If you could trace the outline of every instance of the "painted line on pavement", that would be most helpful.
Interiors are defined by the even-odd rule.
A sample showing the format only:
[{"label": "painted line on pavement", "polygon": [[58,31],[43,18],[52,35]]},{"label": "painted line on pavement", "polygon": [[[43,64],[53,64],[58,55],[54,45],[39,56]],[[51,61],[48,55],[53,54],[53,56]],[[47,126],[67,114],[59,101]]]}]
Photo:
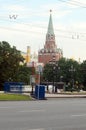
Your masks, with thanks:
[{"label": "painted line on pavement", "polygon": [[46,130],[43,128],[39,128],[37,129],[28,129],[31,130]]},{"label": "painted line on pavement", "polygon": [[41,110],[32,110],[26,111],[28,110],[20,111],[18,111],[22,113],[25,112],[45,112],[45,110],[43,109]]},{"label": "painted line on pavement", "polygon": [[81,117],[86,116],[86,114],[82,114],[78,115],[79,114],[75,115],[70,115],[73,117]]}]

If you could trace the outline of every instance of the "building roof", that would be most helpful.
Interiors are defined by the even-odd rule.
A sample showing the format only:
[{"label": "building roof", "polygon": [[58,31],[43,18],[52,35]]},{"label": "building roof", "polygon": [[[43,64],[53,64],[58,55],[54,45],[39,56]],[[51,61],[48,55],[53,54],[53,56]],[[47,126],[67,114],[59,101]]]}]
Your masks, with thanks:
[{"label": "building roof", "polygon": [[50,14],[48,27],[47,34],[55,35],[54,34],[54,32],[52,19],[52,14],[51,13],[52,11],[50,9]]}]

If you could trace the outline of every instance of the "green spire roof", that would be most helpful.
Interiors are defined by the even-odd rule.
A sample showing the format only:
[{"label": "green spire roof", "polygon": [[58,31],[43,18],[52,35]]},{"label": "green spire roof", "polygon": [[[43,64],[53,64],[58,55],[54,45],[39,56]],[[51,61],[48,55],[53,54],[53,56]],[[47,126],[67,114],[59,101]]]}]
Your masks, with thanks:
[{"label": "green spire roof", "polygon": [[50,16],[49,21],[47,34],[51,34],[54,35],[53,25],[52,20],[52,15],[51,14],[52,10],[50,10]]}]

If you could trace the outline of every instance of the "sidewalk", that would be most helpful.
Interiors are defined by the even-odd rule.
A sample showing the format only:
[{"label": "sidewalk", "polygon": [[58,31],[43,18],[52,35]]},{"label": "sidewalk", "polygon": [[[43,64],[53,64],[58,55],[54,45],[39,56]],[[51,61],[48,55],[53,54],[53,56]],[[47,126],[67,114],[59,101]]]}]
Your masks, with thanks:
[{"label": "sidewalk", "polygon": [[55,94],[49,93],[51,94],[47,93],[45,94],[45,98],[86,98],[86,94],[57,94],[59,93]]}]

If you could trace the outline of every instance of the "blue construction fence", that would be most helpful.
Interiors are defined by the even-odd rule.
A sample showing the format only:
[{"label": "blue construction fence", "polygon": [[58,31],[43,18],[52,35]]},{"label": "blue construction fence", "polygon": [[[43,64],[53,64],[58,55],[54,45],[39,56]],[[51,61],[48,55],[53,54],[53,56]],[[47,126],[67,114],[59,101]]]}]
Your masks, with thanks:
[{"label": "blue construction fence", "polygon": [[4,92],[19,93],[22,93],[22,90],[24,83],[20,82],[5,82],[4,85]]},{"label": "blue construction fence", "polygon": [[[25,84],[21,82],[5,82],[4,85],[4,92],[13,93],[23,93],[23,87]],[[34,96],[36,99],[41,100],[45,99],[45,85],[36,85],[35,88],[34,92]]]}]

